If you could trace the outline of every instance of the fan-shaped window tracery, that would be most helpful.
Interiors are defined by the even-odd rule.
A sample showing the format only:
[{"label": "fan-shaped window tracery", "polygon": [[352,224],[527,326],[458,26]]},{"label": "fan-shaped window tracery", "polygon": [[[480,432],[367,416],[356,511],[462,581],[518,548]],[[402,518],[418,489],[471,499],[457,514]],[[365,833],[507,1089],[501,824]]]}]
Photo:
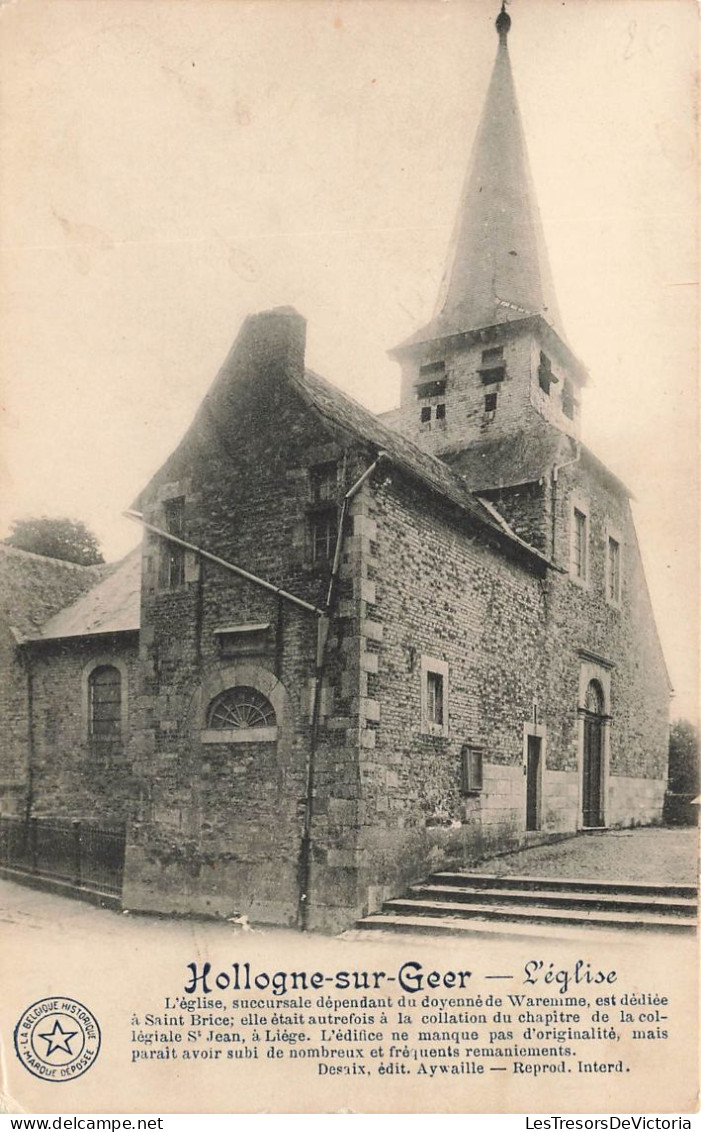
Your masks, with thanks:
[{"label": "fan-shaped window tracery", "polygon": [[264,695],[251,686],[238,686],[226,690],[214,698],[209,706],[207,714],[207,727],[211,730],[245,730],[259,728],[272,728],[276,726],[276,716],[272,705]]}]

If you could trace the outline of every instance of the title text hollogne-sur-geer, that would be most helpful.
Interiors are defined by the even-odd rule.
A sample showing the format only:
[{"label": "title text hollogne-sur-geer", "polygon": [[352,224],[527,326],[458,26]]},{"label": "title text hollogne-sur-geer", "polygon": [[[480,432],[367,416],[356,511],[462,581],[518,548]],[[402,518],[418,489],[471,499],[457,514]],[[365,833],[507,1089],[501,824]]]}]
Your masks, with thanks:
[{"label": "title text hollogne-sur-geer", "polygon": [[[208,995],[217,990],[241,992],[269,992],[278,998],[297,992],[326,990],[349,991],[370,991],[389,990],[392,984],[409,995],[428,990],[463,990],[474,976],[471,970],[427,970],[421,962],[409,960],[403,963],[394,972],[357,970],[338,970],[328,974],[322,970],[276,971],[257,970],[248,962],[232,962],[227,969],[213,971],[211,962],[188,963],[189,978],[183,988],[186,995]],[[556,968],[554,963],[532,958],[523,966],[522,983],[526,985],[543,984],[564,995],[571,986],[614,984],[617,979],[616,971],[595,970],[584,960],[577,960],[572,969]],[[557,1001],[544,1000],[533,1005],[556,1005]]]}]

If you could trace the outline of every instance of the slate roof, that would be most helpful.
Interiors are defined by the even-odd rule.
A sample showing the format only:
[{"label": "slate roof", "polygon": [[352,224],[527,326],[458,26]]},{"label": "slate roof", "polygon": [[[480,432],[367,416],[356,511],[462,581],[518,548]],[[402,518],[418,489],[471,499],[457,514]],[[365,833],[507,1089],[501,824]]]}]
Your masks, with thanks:
[{"label": "slate roof", "polygon": [[312,371],[306,370],[302,379],[292,378],[304,398],[314,406],[324,417],[368,443],[377,451],[385,451],[396,465],[460,508],[479,524],[492,530],[542,561],[547,561],[541,554],[518,537],[495,513],[472,494],[461,477],[440,459],[422,450],[401,434],[385,425],[367,409]]},{"label": "slate roof", "polygon": [[450,249],[447,268],[436,310],[436,323],[443,335],[532,315],[542,315],[562,337],[561,323],[532,179],[510,63],[506,34],[500,34],[496,59],[472,153]]},{"label": "slate roof", "polygon": [[58,612],[42,625],[40,632],[34,635],[34,640],[51,640],[128,631],[138,631],[140,627],[141,559],[141,548],[138,547],[113,567],[110,573],[70,605]]},{"label": "slate roof", "polygon": [[445,453],[442,457],[465,481],[470,490],[477,493],[536,482],[549,473],[554,465],[560,465],[578,457],[584,463],[588,463],[625,495],[632,498],[632,494],[625,484],[586,446],[543,422],[541,428],[528,433],[476,442],[463,449]]},{"label": "slate roof", "polygon": [[112,570],[112,566],[84,566],[35,554],[0,543],[0,618],[21,638],[35,635],[42,623],[62,608],[73,602],[84,592],[98,583]]},{"label": "slate roof", "polygon": [[443,458],[455,472],[464,477],[467,485],[472,491],[484,491],[536,482],[555,464],[574,458],[576,454],[576,445],[573,440],[551,428],[543,428],[527,434],[523,433],[476,442],[463,449],[443,454]]},{"label": "slate roof", "polygon": [[446,265],[432,319],[389,353],[397,356],[430,342],[480,333],[494,327],[515,324],[524,329],[531,324],[543,337],[547,349],[564,354],[574,376],[584,385],[588,379],[587,371],[568,346],[561,320],[528,155],[509,56],[506,33],[502,24],[496,58],[474,142],[447,254]]}]

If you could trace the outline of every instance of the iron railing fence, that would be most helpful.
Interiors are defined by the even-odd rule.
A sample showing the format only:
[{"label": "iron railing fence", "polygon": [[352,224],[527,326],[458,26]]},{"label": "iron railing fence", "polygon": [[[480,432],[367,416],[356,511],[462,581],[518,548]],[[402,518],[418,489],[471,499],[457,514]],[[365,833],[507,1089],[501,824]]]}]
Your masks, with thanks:
[{"label": "iron railing fence", "polygon": [[70,819],[36,816],[28,819],[12,816],[0,815],[0,865],[35,876],[61,881],[77,888],[114,895],[121,895],[123,879],[126,836],[126,830],[123,824],[104,826],[92,820]]}]

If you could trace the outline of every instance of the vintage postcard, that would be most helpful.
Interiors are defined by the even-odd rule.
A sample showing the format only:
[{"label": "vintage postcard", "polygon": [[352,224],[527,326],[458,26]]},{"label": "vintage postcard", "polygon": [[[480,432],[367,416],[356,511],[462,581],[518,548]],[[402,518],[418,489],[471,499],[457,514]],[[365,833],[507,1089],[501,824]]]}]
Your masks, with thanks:
[{"label": "vintage postcard", "polygon": [[634,1127],[688,1129],[697,1103],[698,539],[696,165],[697,8],[693,0],[20,0],[0,6],[2,505],[0,540],[0,1110],[16,1114],[421,1113],[659,1114]]}]

